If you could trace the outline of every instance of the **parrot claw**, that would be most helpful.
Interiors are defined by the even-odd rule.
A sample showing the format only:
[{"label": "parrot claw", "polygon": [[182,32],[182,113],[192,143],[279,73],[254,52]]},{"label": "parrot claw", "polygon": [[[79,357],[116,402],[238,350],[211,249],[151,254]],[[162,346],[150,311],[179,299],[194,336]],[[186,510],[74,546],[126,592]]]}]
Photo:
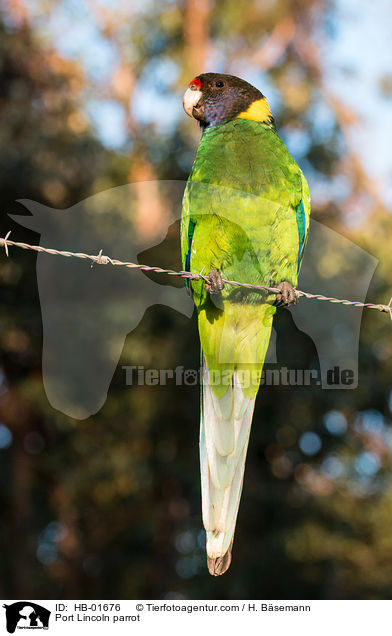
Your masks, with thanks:
[{"label": "parrot claw", "polygon": [[276,300],[275,304],[278,306],[289,306],[298,303],[298,297],[295,289],[291,284],[286,281],[283,281],[276,286],[280,291],[276,296]]},{"label": "parrot claw", "polygon": [[222,290],[224,288],[224,284],[221,277],[220,273],[215,269],[209,271],[208,278],[210,280],[205,282],[206,291],[210,294],[219,294]]}]

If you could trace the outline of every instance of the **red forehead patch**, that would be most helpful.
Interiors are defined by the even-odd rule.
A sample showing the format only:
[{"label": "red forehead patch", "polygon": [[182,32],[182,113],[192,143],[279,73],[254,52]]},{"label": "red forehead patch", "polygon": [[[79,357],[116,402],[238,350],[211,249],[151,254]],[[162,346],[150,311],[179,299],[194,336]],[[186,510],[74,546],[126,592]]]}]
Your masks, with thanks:
[{"label": "red forehead patch", "polygon": [[194,85],[196,85],[200,90],[201,85],[201,81],[200,79],[196,77],[189,83],[189,86]]}]

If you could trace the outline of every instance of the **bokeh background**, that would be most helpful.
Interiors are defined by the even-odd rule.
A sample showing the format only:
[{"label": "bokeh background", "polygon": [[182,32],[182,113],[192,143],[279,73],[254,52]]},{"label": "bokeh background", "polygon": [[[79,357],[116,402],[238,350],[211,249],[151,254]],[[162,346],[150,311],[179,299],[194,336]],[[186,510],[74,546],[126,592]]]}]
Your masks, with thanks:
[{"label": "bokeh background", "polygon": [[[104,406],[96,415],[78,422],[53,409],[44,392],[41,367],[42,327],[35,269],[36,254],[12,249],[9,260],[2,253],[0,269],[1,321],[0,454],[0,596],[4,598],[174,598],[197,599],[253,598],[312,599],[390,598],[392,593],[392,325],[387,315],[372,311],[363,314],[359,360],[359,388],[352,390],[323,391],[318,387],[263,387],[257,401],[231,569],[221,579],[210,578],[205,567],[204,534],[201,526],[198,457],[199,388],[192,386],[126,386],[122,365],[133,364],[135,350],[141,364],[155,368],[198,367],[199,350],[195,321],[163,305],[149,308],[137,329],[128,336]],[[215,0],[3,0],[0,11],[0,145],[1,235],[12,229],[12,239],[37,244],[41,236],[8,219],[7,213],[26,214],[16,199],[30,198],[55,208],[66,208],[88,196],[119,185],[156,180],[186,180],[200,135],[196,125],[182,111],[181,98],[188,81],[204,70],[234,73],[257,85],[268,98],[281,135],[310,182],[314,218],[346,236],[379,260],[368,294],[369,302],[387,302],[392,293],[392,156],[389,148],[392,130],[392,9],[389,0]],[[277,350],[279,363],[295,369],[316,365],[314,347],[292,325],[284,308],[277,316]],[[155,259],[157,265],[179,267],[178,225],[174,225]],[[159,221],[159,208],[141,192],[140,208],[152,210],[150,218],[135,229],[147,237]],[[322,276],[336,275],[334,263],[323,262]],[[337,339],[343,337],[338,323],[330,326]]]}]

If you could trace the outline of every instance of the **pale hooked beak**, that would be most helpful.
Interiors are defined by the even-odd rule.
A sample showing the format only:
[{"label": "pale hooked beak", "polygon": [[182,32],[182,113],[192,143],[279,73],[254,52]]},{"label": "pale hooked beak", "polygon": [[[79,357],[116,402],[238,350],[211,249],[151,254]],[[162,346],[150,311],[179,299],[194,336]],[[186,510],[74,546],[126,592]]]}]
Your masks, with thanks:
[{"label": "pale hooked beak", "polygon": [[193,109],[196,107],[202,96],[202,92],[195,86],[197,85],[191,85],[186,91],[183,98],[183,106],[186,113],[191,117],[193,117]]}]

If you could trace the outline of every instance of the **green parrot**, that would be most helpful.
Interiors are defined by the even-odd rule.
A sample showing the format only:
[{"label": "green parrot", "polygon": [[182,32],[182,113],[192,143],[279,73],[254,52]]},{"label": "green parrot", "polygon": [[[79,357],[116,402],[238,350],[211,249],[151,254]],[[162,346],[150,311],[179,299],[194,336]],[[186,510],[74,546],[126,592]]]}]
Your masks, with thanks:
[{"label": "green parrot", "polygon": [[[260,91],[240,78],[225,74],[205,73],[193,78],[185,93],[183,103],[186,113],[198,121],[203,133],[184,194],[181,222],[181,251],[184,271],[206,274],[208,282],[201,280],[186,282],[198,312],[198,326],[201,344],[201,401],[200,456],[203,523],[206,531],[208,570],[213,575],[222,575],[230,565],[233,540],[243,482],[245,462],[256,395],[270,338],[273,318],[277,305],[296,303],[295,289],[309,227],[310,197],[306,180],[279,137],[267,101]],[[249,290],[223,283],[222,279],[279,288],[279,294]]]}]

